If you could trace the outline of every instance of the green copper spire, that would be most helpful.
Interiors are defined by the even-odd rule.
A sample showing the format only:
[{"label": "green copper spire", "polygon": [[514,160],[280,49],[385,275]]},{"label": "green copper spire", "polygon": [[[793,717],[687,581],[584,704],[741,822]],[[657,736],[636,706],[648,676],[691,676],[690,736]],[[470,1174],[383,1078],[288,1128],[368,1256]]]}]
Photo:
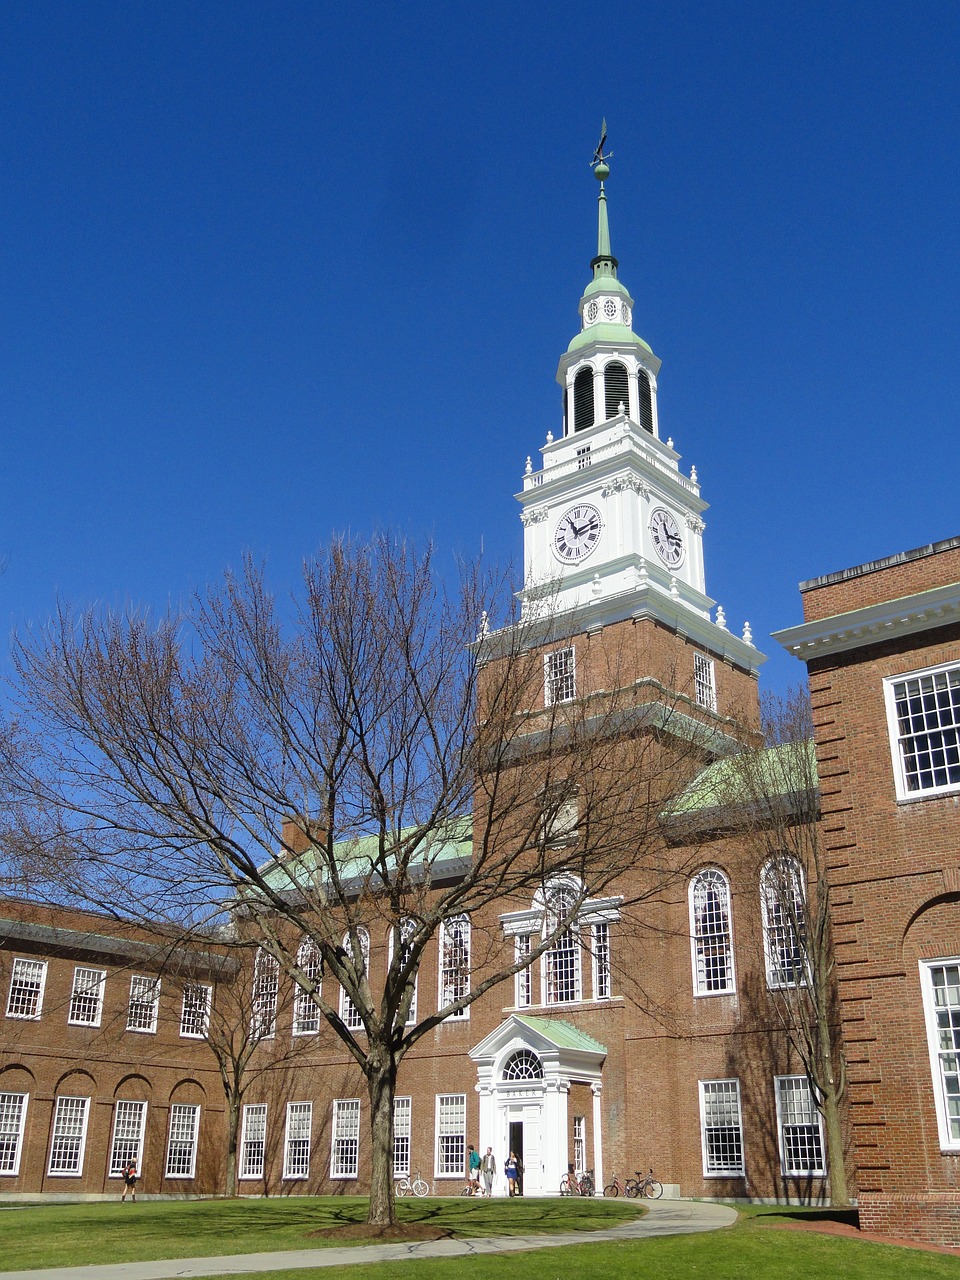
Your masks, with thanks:
[{"label": "green copper spire", "polygon": [[604,182],[611,172],[608,161],[612,158],[613,152],[605,154],[603,150],[607,135],[606,119],[602,123],[600,140],[591,163],[595,176],[600,183],[600,190],[598,200],[598,240],[597,255],[591,262],[595,279],[602,277],[611,277],[616,279],[618,262],[611,254],[607,206]]}]

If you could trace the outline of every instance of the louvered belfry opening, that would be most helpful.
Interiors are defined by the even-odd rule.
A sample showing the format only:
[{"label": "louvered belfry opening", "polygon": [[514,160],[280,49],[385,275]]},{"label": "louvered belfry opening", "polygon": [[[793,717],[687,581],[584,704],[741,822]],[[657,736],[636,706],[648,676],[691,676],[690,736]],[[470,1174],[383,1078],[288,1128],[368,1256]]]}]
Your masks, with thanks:
[{"label": "louvered belfry opening", "polygon": [[577,373],[574,383],[574,431],[579,431],[594,425],[594,404],[593,371],[591,367],[584,367]]},{"label": "louvered belfry opening", "polygon": [[652,393],[649,378],[642,368],[638,372],[638,390],[639,422],[641,427],[653,435]]},{"label": "louvered belfry opening", "polygon": [[620,405],[624,405],[624,411],[629,412],[629,392],[628,373],[626,367],[618,361],[611,361],[604,368],[605,394],[605,420],[609,421],[620,412]]}]

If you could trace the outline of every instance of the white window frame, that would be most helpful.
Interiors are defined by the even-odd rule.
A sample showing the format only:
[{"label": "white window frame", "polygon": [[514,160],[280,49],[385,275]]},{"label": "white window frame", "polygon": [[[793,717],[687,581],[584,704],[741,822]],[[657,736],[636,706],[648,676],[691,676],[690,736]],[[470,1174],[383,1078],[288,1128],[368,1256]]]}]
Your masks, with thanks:
[{"label": "white window frame", "polygon": [[17,1176],[19,1172],[30,1093],[6,1091],[0,1093],[0,1176]]},{"label": "white window frame", "polygon": [[[200,983],[188,983],[184,985],[181,1011],[180,1038],[203,1039],[208,1034],[212,1000],[212,986]],[[203,992],[202,1000],[196,997],[197,992]]]},{"label": "white window frame", "polygon": [[[734,962],[734,943],[732,909],[732,898],[729,879],[718,867],[706,867],[691,878],[689,894],[690,930],[694,996],[707,997],[730,995],[736,992],[736,976]],[[707,934],[700,930],[701,918],[698,911],[698,886],[709,881],[714,887],[723,886],[723,909],[725,913],[725,929]],[[708,977],[708,950],[720,954],[719,948],[723,949],[726,978],[725,985],[710,987]]]},{"label": "white window frame", "polygon": [[73,982],[68,1010],[68,1025],[100,1027],[102,1018],[106,971],[78,965],[74,971]]},{"label": "white window frame", "polygon": [[309,1101],[287,1102],[284,1147],[284,1160],[283,1179],[288,1180],[304,1180],[309,1178],[312,1141],[312,1115],[313,1103]]},{"label": "white window frame", "polygon": [[109,1178],[120,1178],[131,1161],[135,1164],[138,1176],[141,1170],[145,1127],[148,1103],[144,1101],[118,1099],[115,1105],[110,1150]]},{"label": "white window frame", "polygon": [[575,1171],[578,1178],[582,1175],[586,1168],[586,1117],[581,1115],[573,1115],[573,1162]]},{"label": "white window frame", "polygon": [[[455,1000],[469,994],[471,988],[472,932],[470,916],[463,914],[442,921],[439,932],[439,966],[438,989],[439,995],[438,1008],[442,1009]],[[470,1005],[448,1014],[449,1019],[460,1021],[470,1019]],[[452,955],[454,945],[463,952],[456,964],[448,963],[448,955]],[[455,925],[457,932],[454,937],[453,930]]]},{"label": "white window frame", "polygon": [[[82,1177],[91,1098],[59,1095],[56,1100],[52,1124],[47,1173],[51,1177]],[[68,1151],[73,1152],[70,1159],[65,1158]]]},{"label": "white window frame", "polygon": [[700,706],[712,712],[717,712],[717,700],[715,676],[715,665],[714,660],[699,652],[694,650],[694,701]]},{"label": "white window frame", "polygon": [[[825,1176],[826,1172],[824,1130],[822,1117],[816,1106],[809,1080],[805,1075],[789,1075],[774,1077],[781,1174],[785,1177]],[[791,1166],[787,1136],[787,1128],[814,1131],[808,1136],[815,1136],[820,1156],[819,1161]],[[787,1097],[788,1092],[794,1095],[795,1102],[790,1103]],[[791,1114],[799,1105],[800,1114]],[[807,1147],[812,1147],[812,1143],[806,1142]]]},{"label": "white window frame", "polygon": [[331,1127],[331,1143],[330,1176],[333,1180],[356,1180],[358,1176],[361,1099],[338,1099],[333,1101],[333,1119]]},{"label": "white window frame", "polygon": [[[699,1081],[700,1110],[703,1174],[704,1178],[728,1178],[743,1177],[745,1172],[743,1128],[739,1079],[721,1079],[719,1080]],[[730,1163],[725,1167],[714,1167],[715,1160],[708,1137],[709,1132],[737,1131],[739,1146],[739,1162],[735,1165]],[[714,1122],[716,1118],[712,1113],[711,1100],[715,1098],[726,1099],[728,1106],[731,1099],[735,1102],[736,1123],[719,1124]]]},{"label": "white window frame", "polygon": [[576,696],[576,659],[574,646],[566,646],[543,655],[544,671],[544,700],[547,707],[575,700]]},{"label": "white window frame", "polygon": [[[339,1002],[339,1016],[349,1030],[354,1031],[364,1031],[364,1026],[361,1015],[341,984]],[[369,971],[370,945],[370,936],[368,930],[363,926],[357,926],[357,932],[361,949],[365,971]],[[343,946],[350,953],[352,945],[349,932],[343,937]]]},{"label": "white window frame", "polygon": [[131,978],[126,1030],[142,1034],[155,1034],[157,1030],[160,992],[160,977],[134,974]]},{"label": "white window frame", "polygon": [[[768,860],[760,872],[760,897],[763,941],[767,986],[771,991],[807,986],[806,921],[805,886],[801,864],[789,854],[781,853]],[[784,891],[792,885],[795,897],[794,906],[784,909]],[[796,924],[800,924],[800,936],[797,936]],[[799,962],[789,956],[799,954]]]},{"label": "white window frame", "polygon": [[960,982],[946,984],[943,991],[955,991],[955,995],[942,998],[938,1007],[934,970],[957,968],[960,980],[960,956],[920,961],[920,977],[933,1091],[940,1147],[943,1152],[960,1152]]},{"label": "white window frame", "polygon": [[[528,963],[525,968],[518,970],[515,976],[515,1007],[520,1008],[530,1008],[533,1003],[533,968],[532,963]],[[515,955],[515,962],[519,962],[525,957],[529,957],[531,950],[531,939],[530,934],[516,934],[514,939]]]},{"label": "white window frame", "polygon": [[257,1040],[270,1039],[275,1037],[279,988],[279,961],[263,948],[259,946],[255,953],[251,1004],[250,1033],[252,1038]]},{"label": "white window frame", "polygon": [[[892,762],[897,800],[903,802],[919,800],[960,791],[960,775],[956,780],[928,786],[909,786],[905,743],[913,739],[945,733],[948,737],[953,730],[960,739],[960,706],[951,707],[955,723],[933,728],[929,735],[922,731],[916,734],[901,733],[899,717],[897,711],[897,687],[915,680],[919,686],[925,682],[936,683],[938,677],[946,676],[945,691],[955,690],[950,699],[960,700],[960,664],[953,662],[884,678],[883,684]],[[944,691],[933,689],[918,689],[917,693],[928,695]],[[960,745],[950,744],[950,750],[955,756],[960,752]],[[960,771],[960,766],[953,763],[949,766],[956,772]]]},{"label": "white window frame", "polygon": [[323,966],[321,953],[312,939],[307,938],[302,941],[297,953],[296,964],[306,978],[316,983],[315,995],[311,995],[298,984],[295,988],[292,1034],[298,1036],[315,1034],[319,1031],[322,1015],[315,997],[321,994]]},{"label": "white window frame", "polygon": [[[164,1166],[164,1178],[172,1180],[189,1180],[195,1177],[200,1117],[200,1104],[171,1104],[169,1119],[167,1148]],[[181,1159],[184,1154],[190,1157],[186,1163]]]},{"label": "white window frame", "polygon": [[[417,1019],[417,1008],[419,972],[417,971],[414,976],[414,989],[410,1008],[405,1025],[409,1026],[415,1024]],[[400,927],[405,937],[409,937],[416,929],[416,922],[410,918],[401,921]],[[394,928],[391,927],[388,934],[388,966],[392,965],[394,950]]]},{"label": "white window frame", "polygon": [[[579,922],[574,917],[541,957],[541,993],[543,1006],[567,1006],[584,1002],[582,947]],[[580,896],[581,888],[570,879],[560,879],[547,885],[544,895],[543,930],[544,935],[551,933],[558,917],[551,904],[560,896],[575,899]],[[566,991],[572,976],[572,998],[559,998],[558,991]],[[558,915],[568,915],[566,903]]]},{"label": "white window frame", "polygon": [[[47,961],[25,957],[18,957],[13,960],[7,1006],[6,1017],[21,1020],[39,1021],[41,1017],[47,972]],[[20,996],[25,992],[31,993],[31,1012],[14,1011],[15,996]],[[26,979],[22,976],[25,971],[32,975]],[[23,1005],[23,1001],[18,999],[17,1004]]]},{"label": "white window frame", "polygon": [[407,1096],[395,1096],[393,1120],[394,1135],[393,1154],[393,1178],[397,1178],[410,1175],[411,1169],[412,1109],[412,1098]]},{"label": "white window frame", "polygon": [[[435,1178],[463,1180],[465,1174],[466,1150],[466,1094],[445,1094],[436,1096],[435,1155]],[[451,1145],[444,1145],[445,1138]]]},{"label": "white window frame", "polygon": [[592,926],[592,983],[593,997],[595,1001],[605,1001],[612,998],[610,935],[609,923],[605,921],[597,921]]},{"label": "white window frame", "polygon": [[266,1148],[267,1104],[243,1104],[238,1176],[239,1180],[262,1180],[264,1175]]}]

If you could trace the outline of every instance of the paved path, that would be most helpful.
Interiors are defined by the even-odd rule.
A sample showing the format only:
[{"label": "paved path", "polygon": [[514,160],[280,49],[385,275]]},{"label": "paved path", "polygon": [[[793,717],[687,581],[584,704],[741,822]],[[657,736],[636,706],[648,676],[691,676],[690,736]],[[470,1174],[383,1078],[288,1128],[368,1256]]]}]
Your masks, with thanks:
[{"label": "paved path", "polygon": [[264,1253],[16,1271],[0,1271],[0,1280],[178,1280],[300,1268],[317,1268],[383,1261],[503,1253],[578,1244],[710,1231],[731,1225],[737,1219],[736,1211],[724,1205],[690,1201],[664,1200],[645,1202],[648,1213],[636,1221],[598,1231],[547,1235],[484,1237],[472,1239],[389,1243],[369,1246],[337,1247]]}]

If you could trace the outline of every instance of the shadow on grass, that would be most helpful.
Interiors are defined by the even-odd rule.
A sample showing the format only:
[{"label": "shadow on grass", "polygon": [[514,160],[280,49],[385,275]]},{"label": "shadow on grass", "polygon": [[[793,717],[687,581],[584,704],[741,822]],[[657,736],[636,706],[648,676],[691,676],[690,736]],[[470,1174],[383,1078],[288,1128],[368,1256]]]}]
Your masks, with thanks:
[{"label": "shadow on grass", "polygon": [[765,1219],[787,1219],[799,1222],[834,1222],[859,1229],[859,1216],[856,1208],[824,1208],[820,1209],[777,1207],[771,1207],[768,1211],[755,1214],[756,1219],[761,1222]]}]

